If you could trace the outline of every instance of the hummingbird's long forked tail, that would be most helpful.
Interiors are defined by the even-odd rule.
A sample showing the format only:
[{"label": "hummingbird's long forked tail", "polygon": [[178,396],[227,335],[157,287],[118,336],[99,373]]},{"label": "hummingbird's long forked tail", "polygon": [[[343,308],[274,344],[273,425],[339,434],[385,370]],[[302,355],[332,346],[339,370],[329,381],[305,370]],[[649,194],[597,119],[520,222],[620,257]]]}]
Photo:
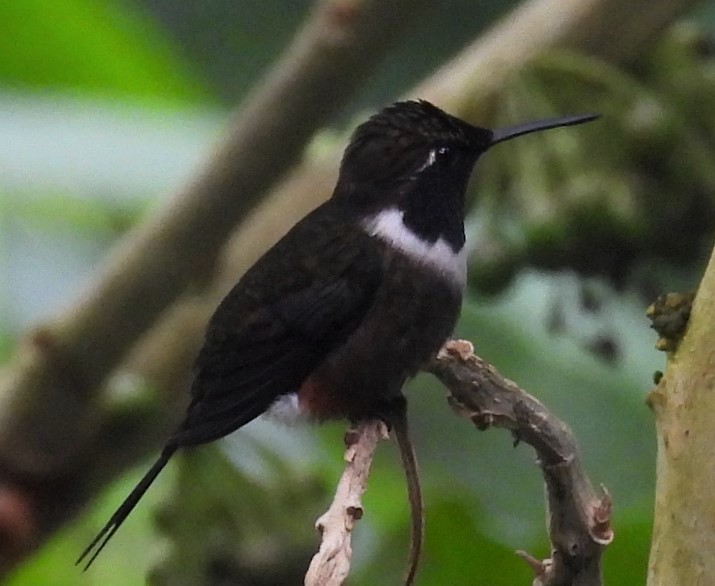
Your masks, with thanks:
[{"label": "hummingbird's long forked tail", "polygon": [[74,564],[80,565],[85,559],[89,557],[83,569],[84,572],[89,568],[100,553],[137,504],[177,449],[176,445],[170,445],[163,449],[159,457],[114,513],[106,524],[85,549]]},{"label": "hummingbird's long forked tail", "polygon": [[525,123],[494,130],[490,146],[527,134],[555,128],[583,124],[595,120],[601,115],[589,113],[591,114],[576,115],[568,116]]}]

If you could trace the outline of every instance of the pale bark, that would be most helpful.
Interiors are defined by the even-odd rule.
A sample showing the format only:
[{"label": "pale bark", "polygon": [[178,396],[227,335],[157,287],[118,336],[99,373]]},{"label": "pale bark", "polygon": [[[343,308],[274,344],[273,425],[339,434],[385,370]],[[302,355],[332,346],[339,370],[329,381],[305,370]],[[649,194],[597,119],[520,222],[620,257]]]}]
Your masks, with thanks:
[{"label": "pale bark", "polygon": [[654,524],[647,586],[709,586],[715,582],[715,499],[712,492],[715,487],[715,319],[715,255],[714,251],[695,297],[688,326],[676,350],[668,356],[667,370],[648,398],[655,415],[658,443]]},{"label": "pale bark", "polygon": [[345,469],[338,483],[334,498],[329,508],[316,522],[316,529],[321,533],[321,546],[313,558],[305,578],[305,586],[340,586],[349,575],[352,556],[351,538],[354,525],[363,517],[363,508],[361,498],[367,488],[367,484],[374,453],[380,440],[389,438],[386,427],[382,421],[375,420],[358,424],[346,433]]}]

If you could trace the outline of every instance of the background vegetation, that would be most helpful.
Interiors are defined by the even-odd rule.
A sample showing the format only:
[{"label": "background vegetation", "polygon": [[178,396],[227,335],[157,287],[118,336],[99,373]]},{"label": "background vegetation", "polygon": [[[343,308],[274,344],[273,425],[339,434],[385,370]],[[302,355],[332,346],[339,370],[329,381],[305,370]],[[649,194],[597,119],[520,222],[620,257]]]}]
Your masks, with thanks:
[{"label": "background vegetation", "polygon": [[[688,14],[688,23],[668,29],[625,63],[614,64],[567,52],[547,56],[515,79],[485,117],[485,125],[592,109],[604,113],[603,122],[547,138],[536,137],[489,154],[478,166],[468,236],[474,248],[470,289],[457,334],[473,341],[477,352],[547,404],[575,429],[592,479],[605,485],[614,496],[616,538],[605,558],[606,583],[612,586],[644,583],[652,519],[655,444],[652,417],[644,402],[655,370],[663,366],[643,312],[657,292],[695,287],[711,244],[715,171],[713,46],[707,35],[715,26],[715,11],[709,6]],[[214,143],[233,105],[241,100],[288,41],[310,7],[307,1],[177,3],[168,1],[28,0],[0,4],[0,347],[0,358],[8,360],[23,332],[79,296],[113,243],[134,223],[187,180]],[[245,584],[296,584],[317,542],[311,523],[327,503],[341,468],[341,424],[296,431],[257,421],[217,446],[178,457],[89,572],[80,576],[73,560],[144,470],[145,461],[116,481],[5,580],[10,585],[140,584],[149,570],[155,584],[222,584],[242,575]],[[499,432],[479,434],[449,411],[436,380],[421,376],[409,389],[414,433],[426,488],[427,544],[420,584],[529,584],[529,569],[512,555],[516,548],[547,557],[541,482],[530,452]],[[512,6],[512,2],[450,0],[418,20],[327,131],[315,138],[305,157],[338,150],[355,121],[405,92]],[[396,584],[407,548],[407,512],[402,475],[393,448],[383,448],[372,476],[355,545],[354,584]],[[126,410],[156,408],[153,392],[130,380],[117,383],[113,400]]]}]

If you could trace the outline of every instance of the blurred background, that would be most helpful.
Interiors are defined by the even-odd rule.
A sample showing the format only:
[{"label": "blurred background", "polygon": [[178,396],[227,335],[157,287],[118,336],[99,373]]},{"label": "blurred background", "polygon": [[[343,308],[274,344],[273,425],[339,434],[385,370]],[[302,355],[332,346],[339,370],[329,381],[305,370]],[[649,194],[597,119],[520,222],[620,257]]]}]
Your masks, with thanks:
[{"label": "blurred background", "polygon": [[[529,66],[504,87],[481,123],[493,125],[583,111],[601,111],[604,119],[587,127],[531,137],[494,150],[478,164],[471,190],[468,238],[471,250],[469,291],[457,334],[474,342],[476,352],[545,403],[575,430],[591,480],[606,485],[613,496],[616,539],[605,555],[606,584],[614,586],[645,582],[653,502],[654,430],[645,400],[654,372],[664,364],[643,312],[659,292],[694,289],[712,245],[715,165],[715,8],[695,4],[686,14],[617,63],[575,51],[550,53]],[[221,134],[230,114],[285,48],[311,8],[307,0],[207,0],[197,3],[158,0],[28,0],[0,3],[0,359],[8,362],[23,331],[63,310],[84,291],[114,242],[193,176]],[[177,457],[87,574],[80,574],[73,561],[143,472],[149,461],[133,462],[120,478],[104,477],[102,490],[3,581],[8,585],[245,584],[298,584],[318,541],[312,523],[327,506],[341,469],[343,424],[295,430],[257,421],[215,446]],[[547,558],[542,481],[531,450],[498,429],[481,433],[449,410],[437,380],[421,375],[409,389],[413,432],[425,487],[428,537],[419,584],[529,584],[531,572],[513,553],[517,548]],[[328,128],[313,139],[303,158],[335,157],[356,121],[401,96],[516,5],[515,1],[450,0],[435,4],[414,21]],[[364,502],[367,511],[355,534],[352,584],[398,584],[408,546],[408,516],[402,474],[393,445],[381,448]],[[146,409],[141,385],[122,380],[128,390],[122,408]]]}]

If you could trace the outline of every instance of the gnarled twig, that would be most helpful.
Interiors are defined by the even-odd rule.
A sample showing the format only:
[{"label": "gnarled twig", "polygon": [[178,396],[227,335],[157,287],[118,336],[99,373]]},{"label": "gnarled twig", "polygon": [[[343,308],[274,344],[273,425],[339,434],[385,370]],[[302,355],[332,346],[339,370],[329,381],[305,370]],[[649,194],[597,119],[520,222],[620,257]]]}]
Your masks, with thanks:
[{"label": "gnarled twig", "polygon": [[517,440],[526,442],[536,450],[547,488],[549,517],[548,525],[551,549],[551,558],[541,562],[527,554],[519,553],[537,573],[535,586],[601,586],[601,556],[604,549],[614,538],[610,525],[611,499],[605,489],[602,496],[596,495],[582,467],[576,442],[568,426],[547,410],[539,401],[499,374],[494,367],[475,355],[471,343],[463,341],[451,341],[446,344],[428,368],[450,391],[449,401],[458,413],[470,419],[481,431],[493,426],[509,429]]}]

